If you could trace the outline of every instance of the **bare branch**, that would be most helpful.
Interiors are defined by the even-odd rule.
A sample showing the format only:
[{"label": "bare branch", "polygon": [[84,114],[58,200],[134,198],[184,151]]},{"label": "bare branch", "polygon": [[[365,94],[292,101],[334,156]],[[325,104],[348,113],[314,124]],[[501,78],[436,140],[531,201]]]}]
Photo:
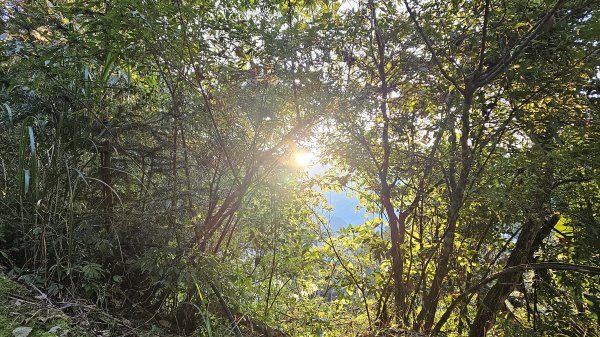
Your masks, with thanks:
[{"label": "bare branch", "polygon": [[485,55],[486,43],[488,29],[490,0],[485,0],[485,5],[483,23],[481,42],[480,50],[479,55],[479,62],[477,68],[476,73],[477,77],[481,71],[483,67]]},{"label": "bare branch", "polygon": [[567,0],[558,0],[551,10],[547,12],[545,16],[541,19],[515,48],[505,54],[497,64],[484,74],[481,79],[477,79],[476,85],[479,87],[486,85],[506,70],[509,65],[517,58],[518,58],[523,51],[533,40],[544,32],[546,25],[566,1]]},{"label": "bare branch", "polygon": [[461,94],[464,94],[464,88],[461,88],[453,77],[444,69],[443,65],[439,59],[431,41],[427,37],[417,18],[415,13],[412,9],[408,3],[408,0],[403,0],[403,1],[411,19],[417,30],[419,34],[422,38],[426,44],[427,48],[431,54],[433,60],[442,74],[444,78],[448,80]]}]

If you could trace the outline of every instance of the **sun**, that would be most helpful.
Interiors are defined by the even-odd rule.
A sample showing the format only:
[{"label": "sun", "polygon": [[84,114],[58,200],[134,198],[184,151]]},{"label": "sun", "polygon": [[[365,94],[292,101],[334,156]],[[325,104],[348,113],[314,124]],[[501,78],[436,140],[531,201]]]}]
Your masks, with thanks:
[{"label": "sun", "polygon": [[315,164],[317,158],[315,154],[311,152],[307,151],[299,151],[294,154],[294,159],[297,165],[304,168],[307,168]]}]

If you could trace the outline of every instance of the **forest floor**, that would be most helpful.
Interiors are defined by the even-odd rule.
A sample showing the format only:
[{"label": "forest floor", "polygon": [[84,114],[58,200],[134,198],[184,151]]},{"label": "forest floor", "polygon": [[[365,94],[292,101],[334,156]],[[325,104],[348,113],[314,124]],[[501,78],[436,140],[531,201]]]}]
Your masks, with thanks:
[{"label": "forest floor", "polygon": [[[62,302],[50,298],[35,286],[24,284],[20,281],[5,274],[0,265],[0,337],[164,337],[173,337],[182,335],[171,332],[150,320],[143,322],[132,322],[124,318],[111,315],[104,310],[84,301]],[[399,336],[422,337],[423,335],[399,329],[387,329],[377,332],[366,333],[360,336],[386,337],[391,336]],[[247,326],[241,326],[245,336],[263,336],[265,325],[256,325],[257,331],[248,330]],[[287,336],[277,330],[270,329],[272,336]]]},{"label": "forest floor", "polygon": [[138,336],[142,337],[161,336],[173,336],[154,325],[142,329],[133,328],[133,324],[125,319],[114,317],[88,303],[54,302],[34,286],[27,286],[9,277],[0,271],[0,337],[97,337],[120,336]]},{"label": "forest floor", "polygon": [[[186,335],[170,331],[174,328],[168,321],[157,319],[153,317],[135,322],[108,312],[84,300],[70,301],[62,301],[49,297],[34,285],[25,284],[20,280],[5,273],[5,269],[0,264],[0,337],[173,337]],[[245,326],[239,326],[244,332],[244,336],[263,336],[261,332],[266,326],[254,323],[255,331]],[[275,332],[272,336],[285,336],[285,334],[273,329],[268,329]],[[216,331],[214,335],[221,335]]]}]

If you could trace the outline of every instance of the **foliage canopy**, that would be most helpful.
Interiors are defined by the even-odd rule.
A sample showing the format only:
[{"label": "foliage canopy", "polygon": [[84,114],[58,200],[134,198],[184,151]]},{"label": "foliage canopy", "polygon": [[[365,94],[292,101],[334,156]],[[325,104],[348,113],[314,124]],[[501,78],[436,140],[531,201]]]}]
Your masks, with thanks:
[{"label": "foliage canopy", "polygon": [[[0,262],[10,268],[10,274],[60,300],[82,297],[162,334],[196,332],[204,336],[379,336],[412,334],[462,336],[595,336],[600,334],[600,40],[600,9],[597,0],[537,0],[269,1],[107,0],[35,1],[5,0],[0,12],[0,158],[3,173],[0,188]],[[333,230],[326,191],[345,191],[358,201],[366,221]],[[293,158],[308,151],[316,156],[313,170],[299,165]],[[108,325],[116,336],[122,326]]]}]

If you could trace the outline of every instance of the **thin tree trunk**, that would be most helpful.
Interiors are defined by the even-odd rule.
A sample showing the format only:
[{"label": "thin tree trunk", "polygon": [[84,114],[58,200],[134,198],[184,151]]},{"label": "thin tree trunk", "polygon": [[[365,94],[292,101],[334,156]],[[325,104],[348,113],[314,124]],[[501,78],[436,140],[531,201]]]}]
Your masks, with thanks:
[{"label": "thin tree trunk", "polygon": [[449,266],[450,258],[454,245],[457,224],[460,211],[464,203],[465,191],[468,184],[468,180],[472,165],[472,158],[468,142],[470,131],[470,111],[472,103],[472,89],[465,89],[461,119],[461,133],[460,140],[461,168],[456,182],[456,163],[453,163],[457,154],[456,149],[452,149],[451,154],[451,162],[449,166],[450,194],[450,203],[448,211],[446,231],[443,237],[442,248],[432,283],[429,292],[425,295],[423,307],[418,316],[414,326],[415,330],[422,330],[428,332],[433,325],[443,283],[449,271]]},{"label": "thin tree trunk", "polygon": [[114,200],[113,201],[112,178],[111,168],[112,164],[112,152],[110,140],[107,139],[102,142],[101,151],[101,161],[100,174],[103,184],[102,188],[103,192],[103,211],[104,215],[103,219],[105,228],[107,232],[111,230],[112,216],[112,211]]}]

